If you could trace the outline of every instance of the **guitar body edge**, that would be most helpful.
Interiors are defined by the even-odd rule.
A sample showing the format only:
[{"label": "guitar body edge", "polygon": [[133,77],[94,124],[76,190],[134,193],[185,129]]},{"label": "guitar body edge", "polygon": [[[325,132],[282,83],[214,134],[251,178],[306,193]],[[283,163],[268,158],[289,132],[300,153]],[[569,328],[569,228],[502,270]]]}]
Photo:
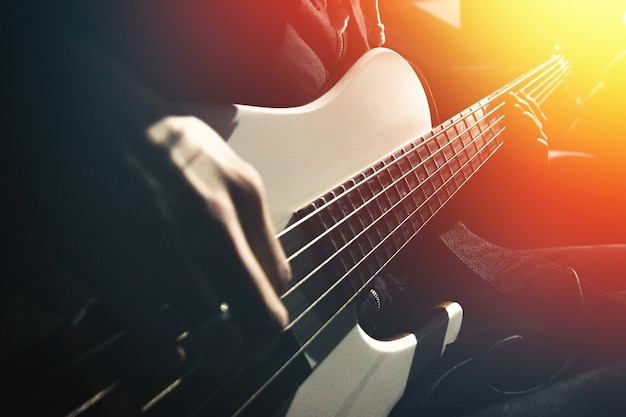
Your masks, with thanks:
[{"label": "guitar body edge", "polygon": [[411,375],[429,359],[442,354],[446,345],[455,340],[461,327],[462,309],[458,303],[449,303],[436,311],[427,332],[403,335],[394,340],[384,341],[373,339],[357,324],[339,343],[327,358],[315,368],[313,372],[300,387],[291,402],[287,413],[287,417],[322,416],[360,417],[365,416],[387,416],[404,393]]}]

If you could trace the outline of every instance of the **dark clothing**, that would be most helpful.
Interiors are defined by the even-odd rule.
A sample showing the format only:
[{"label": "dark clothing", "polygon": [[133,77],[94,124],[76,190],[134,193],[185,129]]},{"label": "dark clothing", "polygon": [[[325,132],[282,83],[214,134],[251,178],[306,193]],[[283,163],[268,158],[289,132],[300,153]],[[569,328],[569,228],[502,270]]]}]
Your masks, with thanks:
[{"label": "dark clothing", "polygon": [[175,99],[213,101],[271,106],[293,106],[306,103],[328,88],[352,62],[370,47],[377,46],[369,41],[371,25],[365,23],[367,18],[359,0],[317,0],[305,1],[271,0],[208,1],[196,0],[186,1],[184,7],[177,3],[134,0],[121,6],[115,2],[71,2],[71,7],[82,11],[69,23],[78,31],[86,34],[133,71],[145,82],[165,98]]}]

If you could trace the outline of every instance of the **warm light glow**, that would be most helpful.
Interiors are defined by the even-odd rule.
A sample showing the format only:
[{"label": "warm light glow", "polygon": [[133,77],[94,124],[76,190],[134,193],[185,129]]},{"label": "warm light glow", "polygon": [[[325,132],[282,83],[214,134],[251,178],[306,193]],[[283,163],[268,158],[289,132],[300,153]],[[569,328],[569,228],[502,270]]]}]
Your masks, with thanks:
[{"label": "warm light glow", "polygon": [[[621,242],[626,234],[623,212],[626,205],[626,166],[623,162],[626,158],[626,57],[615,63],[614,70],[605,75],[608,64],[626,48],[626,0],[460,0],[460,25],[451,25],[448,20],[451,2],[440,0],[417,0],[410,3],[413,8],[399,8],[400,1],[392,2],[398,10],[384,1],[383,20],[387,16],[392,19],[389,26],[399,25],[411,41],[401,45],[404,53],[422,69],[433,91],[440,115],[450,117],[556,53],[563,55],[571,64],[567,86],[554,101],[543,104],[549,119],[550,144],[553,148],[590,152],[601,156],[580,161],[576,166],[563,168],[563,159],[554,163],[553,168],[561,171],[552,188],[532,201],[510,202],[511,209],[519,212],[519,224],[512,224],[505,215],[500,228],[492,218],[495,237],[512,236],[516,230],[522,235],[534,234],[542,244]],[[582,104],[588,112],[582,115],[585,121],[574,136],[568,136],[568,129],[579,115]],[[500,200],[515,199],[508,194]],[[588,100],[591,91],[597,92]]]},{"label": "warm light glow", "polygon": [[[600,157],[581,161],[575,166],[566,166],[562,160],[553,165],[554,171],[562,170],[554,188],[536,203],[536,211],[547,213],[545,224],[532,223],[531,227],[539,227],[540,232],[561,242],[571,239],[581,244],[623,240],[626,225],[621,214],[626,203],[623,191],[626,184],[626,172],[623,162],[626,157],[626,121],[623,116],[626,105],[626,55],[619,55],[626,47],[626,0],[546,0],[502,1],[478,0],[483,7],[478,6],[470,0],[462,2],[463,30],[470,30],[476,38],[481,40],[480,60],[493,63],[494,67],[534,65],[553,52],[563,54],[571,63],[571,72],[568,83],[571,110],[565,104],[549,110],[549,117],[562,119],[562,130],[552,131],[551,146],[589,152]],[[568,136],[567,129],[577,116],[581,118],[573,135]],[[578,103],[585,107],[582,116],[576,113]],[[489,83],[488,77],[484,77],[484,82]]]},{"label": "warm light glow", "polygon": [[461,0],[418,0],[414,2],[416,6],[453,27],[459,29],[461,26]]}]

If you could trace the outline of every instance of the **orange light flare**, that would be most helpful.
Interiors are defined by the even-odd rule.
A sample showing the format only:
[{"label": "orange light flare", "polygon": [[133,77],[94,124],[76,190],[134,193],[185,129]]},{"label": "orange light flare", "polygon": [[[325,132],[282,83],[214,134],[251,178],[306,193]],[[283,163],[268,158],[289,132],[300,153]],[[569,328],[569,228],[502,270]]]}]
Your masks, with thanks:
[{"label": "orange light flare", "polygon": [[[623,216],[626,203],[626,125],[624,114],[626,107],[626,55],[616,59],[626,48],[625,1],[579,1],[553,0],[545,3],[547,17],[543,23],[545,29],[554,41],[562,46],[562,53],[570,59],[572,72],[569,83],[572,94],[577,95],[582,108],[576,127],[570,133],[563,145],[570,149],[584,151],[595,155],[595,159],[563,179],[562,187],[570,186],[570,202],[578,206],[567,210],[577,216],[588,219],[588,239],[623,241],[626,236],[626,221]],[[578,222],[579,231],[586,229]]]},{"label": "orange light flare", "polygon": [[[555,185],[542,201],[536,201],[536,210],[546,210],[546,223],[541,233],[546,236],[549,232],[558,240],[565,239],[581,244],[600,242],[623,242],[626,238],[626,219],[623,215],[626,208],[626,54],[607,72],[607,65],[626,48],[626,0],[547,0],[501,1],[481,0],[487,6],[478,11],[472,7],[468,29],[485,41],[484,50],[497,65],[525,66],[529,68],[544,59],[551,52],[559,52],[570,60],[571,72],[568,81],[569,95],[585,110],[573,136],[568,135],[566,129],[549,132],[551,146],[596,154],[596,159],[580,162],[576,166],[564,167]],[[577,115],[578,109],[569,110],[559,103],[562,108],[550,109],[549,119],[563,118],[563,126],[568,127]],[[587,98],[592,90],[596,92],[591,98]],[[562,168],[555,164],[554,170]]]},{"label": "orange light flare", "polygon": [[481,49],[500,64],[518,65],[523,64],[531,65],[545,58],[547,53],[556,52],[564,54],[572,63],[572,75],[582,90],[594,84],[607,64],[621,49],[626,48],[626,28],[625,21],[626,1],[619,0],[468,0],[462,3],[463,29],[478,40]]}]

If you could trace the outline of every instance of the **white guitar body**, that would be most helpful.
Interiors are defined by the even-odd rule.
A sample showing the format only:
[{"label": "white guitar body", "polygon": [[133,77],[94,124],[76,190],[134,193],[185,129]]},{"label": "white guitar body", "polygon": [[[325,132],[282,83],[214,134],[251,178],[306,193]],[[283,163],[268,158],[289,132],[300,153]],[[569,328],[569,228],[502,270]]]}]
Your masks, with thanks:
[{"label": "white guitar body", "polygon": [[[331,90],[315,101],[296,108],[279,109],[244,106],[193,105],[185,109],[206,121],[219,132],[238,153],[258,170],[264,180],[275,230],[282,230],[296,211],[361,170],[403,145],[409,140],[431,129],[431,122],[428,101],[421,83],[408,63],[394,52],[382,48],[373,50],[363,56]],[[356,323],[353,309],[347,309],[353,328],[321,362],[317,362],[315,342],[306,348],[307,357],[314,370],[292,399],[287,412],[291,416],[386,416],[403,394],[420,341],[412,333],[391,341],[372,340]],[[448,317],[439,337],[442,341],[435,354],[442,352],[446,345],[456,338],[461,325],[462,311],[458,304],[451,303],[444,308]],[[300,336],[294,332],[297,341]]]}]

